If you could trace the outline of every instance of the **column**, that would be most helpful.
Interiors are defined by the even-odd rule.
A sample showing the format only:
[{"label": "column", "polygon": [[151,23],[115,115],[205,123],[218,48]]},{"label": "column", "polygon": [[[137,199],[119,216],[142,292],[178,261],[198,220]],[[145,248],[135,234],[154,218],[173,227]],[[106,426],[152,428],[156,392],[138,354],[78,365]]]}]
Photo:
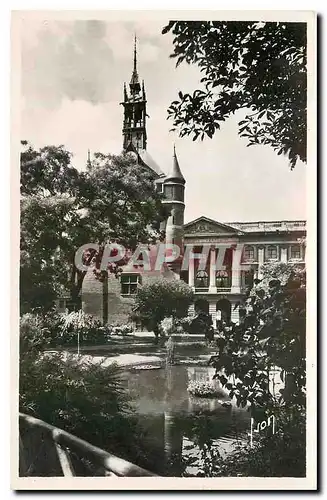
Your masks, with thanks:
[{"label": "column", "polygon": [[[215,247],[211,247],[210,252],[210,259],[209,284],[209,288],[208,292],[211,293],[215,293],[217,292],[216,283],[216,249]],[[210,304],[209,307],[210,309]]]},{"label": "column", "polygon": [[232,283],[231,292],[234,293],[240,293],[240,289],[241,267],[241,260],[243,247],[238,245],[237,244],[236,250],[235,248],[233,252],[232,269]]},{"label": "column", "polygon": [[234,323],[238,324],[239,322],[239,307],[238,305],[235,309],[235,303],[231,302],[231,321]]},{"label": "column", "polygon": [[189,260],[189,266],[188,283],[193,289],[194,287],[194,282],[195,278],[194,269],[194,259],[192,254],[191,253]]},{"label": "column", "polygon": [[260,279],[262,278],[262,274],[261,270],[262,266],[264,263],[264,247],[259,247],[258,250],[258,279]]},{"label": "column", "polygon": [[189,316],[193,317],[195,314],[195,307],[194,303],[190,305],[188,311],[188,316]]},{"label": "column", "polygon": [[216,328],[216,302],[209,302],[209,315],[211,316],[212,322],[213,327]]},{"label": "column", "polygon": [[281,247],[281,262],[286,263],[287,263],[287,249],[288,251],[287,247]]}]

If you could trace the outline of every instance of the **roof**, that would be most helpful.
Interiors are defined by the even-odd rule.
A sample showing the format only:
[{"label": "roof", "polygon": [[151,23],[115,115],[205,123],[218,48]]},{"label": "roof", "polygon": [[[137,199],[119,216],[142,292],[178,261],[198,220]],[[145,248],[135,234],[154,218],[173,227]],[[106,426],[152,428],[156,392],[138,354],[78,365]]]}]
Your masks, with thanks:
[{"label": "roof", "polygon": [[166,180],[177,179],[182,182],[185,183],[185,178],[184,178],[179,165],[176,153],[175,146],[174,147],[173,161],[172,168],[169,174],[167,175]]},{"label": "roof", "polygon": [[301,231],[306,231],[306,221],[304,220],[261,221],[245,222],[234,222],[222,223],[204,216],[202,216],[192,221],[191,221],[184,225],[184,229],[192,228],[194,230],[205,228],[205,226],[211,227],[212,229],[216,226],[226,230],[229,232],[234,230],[235,232],[242,233],[268,232]]},{"label": "roof", "polygon": [[187,233],[188,228],[192,232],[196,231],[200,233],[209,231],[210,232],[222,232],[238,234],[242,234],[244,232],[240,228],[233,226],[230,224],[222,223],[205,216],[202,216],[192,221],[191,221],[184,225],[184,229],[185,229]]},{"label": "roof", "polygon": [[153,171],[160,177],[164,177],[165,175],[164,173],[148,152],[147,150],[143,149],[139,149],[137,152],[139,156],[143,163],[147,166]]},{"label": "roof", "polygon": [[249,232],[286,231],[295,230],[302,231],[306,231],[306,220],[279,220],[277,221],[264,221],[242,222],[233,222],[225,223],[231,226],[241,230],[247,233]]}]

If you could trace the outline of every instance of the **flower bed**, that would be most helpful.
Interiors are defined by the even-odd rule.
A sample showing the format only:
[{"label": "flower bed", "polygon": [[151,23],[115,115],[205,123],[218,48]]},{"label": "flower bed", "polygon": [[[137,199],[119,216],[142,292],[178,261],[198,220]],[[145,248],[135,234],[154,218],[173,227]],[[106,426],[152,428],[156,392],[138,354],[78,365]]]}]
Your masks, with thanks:
[{"label": "flower bed", "polygon": [[210,398],[217,397],[220,392],[211,382],[207,381],[191,381],[188,385],[187,390],[190,394],[197,397]]}]

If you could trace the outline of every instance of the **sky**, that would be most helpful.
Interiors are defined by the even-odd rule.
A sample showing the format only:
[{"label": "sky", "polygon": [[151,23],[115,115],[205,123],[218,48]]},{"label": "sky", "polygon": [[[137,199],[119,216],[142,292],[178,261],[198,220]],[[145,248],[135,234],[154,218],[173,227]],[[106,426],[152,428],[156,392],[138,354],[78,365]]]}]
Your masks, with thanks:
[{"label": "sky", "polygon": [[147,112],[150,117],[147,122],[147,150],[165,173],[171,169],[174,142],[182,173],[186,180],[185,203],[185,223],[204,215],[222,222],[305,219],[306,166],[299,161],[292,172],[286,158],[278,155],[268,146],[246,147],[247,141],[237,135],[239,114],[227,120],[213,138],[194,142],[189,138],[179,138],[176,132],[169,132],[173,122],[167,119],[167,109],[180,91],[189,92],[201,87],[199,68],[183,64],[176,69],[174,60],[168,57],[173,50],[172,36],[160,34],[165,21],[114,22],[98,20],[73,20],[35,19],[26,17],[21,34],[21,137],[36,147],[48,145],[62,145],[73,153],[72,163],[79,169],[85,168],[87,151],[119,154],[122,149],[122,131],[123,107],[119,104],[123,97],[123,83],[130,81],[132,71],[134,32],[138,40],[138,74],[144,80],[147,94]]}]

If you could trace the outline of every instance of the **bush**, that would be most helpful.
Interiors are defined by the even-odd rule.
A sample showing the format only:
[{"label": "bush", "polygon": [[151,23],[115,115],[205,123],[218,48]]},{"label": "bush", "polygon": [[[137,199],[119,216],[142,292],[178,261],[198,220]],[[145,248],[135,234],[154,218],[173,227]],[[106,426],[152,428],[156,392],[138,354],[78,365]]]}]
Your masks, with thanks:
[{"label": "bush", "polygon": [[25,313],[20,320],[20,355],[21,355],[27,352],[31,354],[36,353],[42,350],[51,343],[51,339],[50,334],[48,330],[44,324],[43,317],[40,315],[29,313]]},{"label": "bush", "polygon": [[171,317],[167,317],[163,319],[160,324],[160,331],[164,337],[168,337],[174,333],[176,329],[174,323],[174,319]]},{"label": "bush", "polygon": [[181,318],[187,315],[188,309],[193,300],[193,292],[191,287],[181,280],[169,280],[165,278],[158,278],[152,282],[139,287],[135,299],[135,307],[133,315],[133,319],[142,324],[150,331],[153,331],[157,338],[160,332],[160,325],[163,319],[168,317]]},{"label": "bush", "polygon": [[26,342],[32,349],[41,347],[45,348],[54,347],[62,345],[66,346],[76,346],[78,341],[78,336],[81,344],[93,345],[97,345],[106,343],[109,335],[108,328],[103,327],[100,320],[82,311],[67,313],[50,312],[45,314],[38,314],[26,313],[21,318],[20,325],[21,347],[24,351]]},{"label": "bush", "polygon": [[42,353],[43,349],[49,346],[48,340],[42,328],[42,316],[24,315],[21,320],[21,341],[20,364],[19,393],[19,410],[65,430],[99,447],[140,465],[146,468],[151,468],[151,462],[147,460],[144,450],[144,433],[139,429],[133,409],[129,402],[127,393],[122,382],[122,371],[117,365],[113,364],[106,366],[89,362],[80,363],[76,356],[65,356],[61,353]]},{"label": "bush", "polygon": [[115,335],[123,335],[121,336],[127,335],[133,333],[134,329],[134,327],[132,323],[127,323],[129,324],[121,325],[108,325],[108,333]]},{"label": "bush", "polygon": [[63,325],[60,336],[60,343],[63,345],[76,345],[78,336],[79,336],[80,342],[89,345],[104,344],[107,340],[108,332],[106,328],[102,326],[101,321],[97,318],[80,310],[76,312],[72,312],[67,315],[62,315]]},{"label": "bush", "polygon": [[220,392],[213,384],[212,382],[206,381],[192,381],[188,384],[187,391],[192,395],[197,397],[210,398],[216,397]]},{"label": "bush", "polygon": [[[204,426],[200,421],[196,430],[201,439],[196,440],[192,435],[191,439],[196,441],[200,449],[200,453],[194,458],[184,460],[184,469],[190,465],[197,468],[196,476],[206,477],[304,477],[306,468],[306,455],[305,416],[299,416],[295,419],[292,413],[286,414],[283,409],[276,415],[277,429],[275,435],[256,435],[251,449],[250,443],[245,440],[238,440],[232,452],[226,456],[222,456],[219,449],[219,443],[214,443],[214,439],[207,435],[202,435]],[[184,476],[189,477],[193,474],[184,472]]]}]

